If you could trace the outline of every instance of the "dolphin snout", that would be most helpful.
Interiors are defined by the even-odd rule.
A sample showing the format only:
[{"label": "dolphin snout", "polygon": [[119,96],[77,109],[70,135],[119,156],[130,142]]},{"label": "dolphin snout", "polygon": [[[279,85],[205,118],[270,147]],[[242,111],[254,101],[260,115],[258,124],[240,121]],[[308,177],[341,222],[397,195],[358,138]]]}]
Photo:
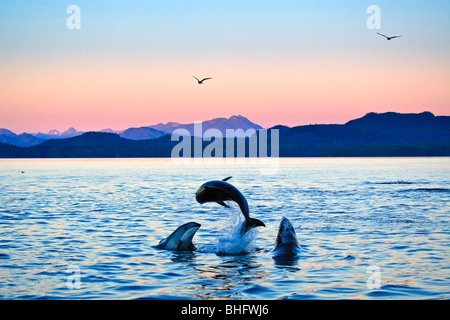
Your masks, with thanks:
[{"label": "dolphin snout", "polygon": [[201,204],[205,203],[204,196],[206,189],[202,186],[200,187],[196,190],[196,194],[195,192],[197,202],[199,202]]}]

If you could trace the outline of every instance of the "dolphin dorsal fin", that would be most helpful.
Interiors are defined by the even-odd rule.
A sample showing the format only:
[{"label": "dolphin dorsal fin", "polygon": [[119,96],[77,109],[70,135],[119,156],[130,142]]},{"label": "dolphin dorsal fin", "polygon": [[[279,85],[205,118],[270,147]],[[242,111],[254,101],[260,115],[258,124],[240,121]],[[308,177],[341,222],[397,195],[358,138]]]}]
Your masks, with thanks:
[{"label": "dolphin dorsal fin", "polygon": [[221,181],[226,181],[232,178],[232,176],[230,176],[225,178]]}]

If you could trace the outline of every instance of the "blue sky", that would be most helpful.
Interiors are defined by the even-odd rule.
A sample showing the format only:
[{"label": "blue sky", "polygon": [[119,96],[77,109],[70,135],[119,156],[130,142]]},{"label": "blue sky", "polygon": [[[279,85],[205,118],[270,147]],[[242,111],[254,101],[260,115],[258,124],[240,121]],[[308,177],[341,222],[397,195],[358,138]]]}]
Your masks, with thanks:
[{"label": "blue sky", "polygon": [[[66,50],[77,46],[95,51],[124,50],[138,49],[157,55],[179,54],[176,50],[184,49],[191,53],[206,57],[225,51],[236,55],[257,53],[275,54],[284,49],[300,54],[305,51],[320,54],[323,49],[358,51],[367,41],[361,42],[370,31],[364,26],[367,18],[366,8],[373,3],[381,7],[382,31],[389,33],[400,33],[412,38],[424,37],[419,43],[428,45],[436,52],[447,54],[450,47],[449,33],[450,25],[450,1],[323,1],[243,0],[123,1],[80,0],[76,1],[37,1],[5,0],[0,5],[0,34],[3,44],[1,54],[21,53],[26,50],[35,50],[44,54],[58,51],[69,54]],[[77,37],[69,36],[65,24],[67,18],[66,9],[71,3],[81,7],[82,27]],[[421,45],[410,49],[423,50]]]}]

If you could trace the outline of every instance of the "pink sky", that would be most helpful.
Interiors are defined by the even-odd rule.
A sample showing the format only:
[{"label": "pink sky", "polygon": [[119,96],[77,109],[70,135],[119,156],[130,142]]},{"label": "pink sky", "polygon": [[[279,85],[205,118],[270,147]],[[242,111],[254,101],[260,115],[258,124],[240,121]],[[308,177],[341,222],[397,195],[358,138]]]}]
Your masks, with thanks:
[{"label": "pink sky", "polygon": [[[337,66],[331,58],[318,61],[294,64],[281,62],[271,64],[262,69],[258,61],[236,61],[233,67],[217,65],[213,61],[199,67],[186,65],[151,63],[143,60],[131,62],[121,61],[62,62],[23,65],[19,68],[11,65],[4,69],[1,85],[2,91],[0,98],[1,110],[0,126],[18,132],[47,132],[53,128],[62,131],[72,126],[79,130],[124,129],[134,126],[142,126],[171,121],[184,123],[234,115],[242,115],[265,127],[282,124],[291,126],[318,123],[342,123],[370,112],[415,112],[430,111],[437,115],[449,115],[448,103],[450,99],[448,87],[450,80],[448,72],[433,62],[411,69],[408,61],[384,64],[378,63],[368,64],[364,61],[342,61]],[[191,77],[194,69],[197,77],[214,77],[201,86]]]}]

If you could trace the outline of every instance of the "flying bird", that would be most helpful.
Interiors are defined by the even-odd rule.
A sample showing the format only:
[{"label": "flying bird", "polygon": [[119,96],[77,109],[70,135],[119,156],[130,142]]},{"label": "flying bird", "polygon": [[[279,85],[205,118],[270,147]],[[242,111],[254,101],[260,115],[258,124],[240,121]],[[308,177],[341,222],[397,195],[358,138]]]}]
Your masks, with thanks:
[{"label": "flying bird", "polygon": [[377,32],[377,34],[382,36],[386,38],[388,40],[389,40],[400,37],[402,36],[393,36],[389,37],[383,34]]},{"label": "flying bird", "polygon": [[213,79],[211,78],[204,78],[201,80],[200,80],[194,76],[193,76],[198,82],[198,84],[202,84],[203,82],[204,81],[209,79]]}]

